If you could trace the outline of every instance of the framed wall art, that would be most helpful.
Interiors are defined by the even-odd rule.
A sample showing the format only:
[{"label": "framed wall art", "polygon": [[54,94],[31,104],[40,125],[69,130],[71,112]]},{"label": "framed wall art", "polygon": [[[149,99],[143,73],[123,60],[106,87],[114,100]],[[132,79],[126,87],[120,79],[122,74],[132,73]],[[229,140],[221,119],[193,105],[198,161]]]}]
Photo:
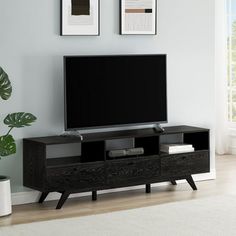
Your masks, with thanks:
[{"label": "framed wall art", "polygon": [[157,0],[120,0],[120,34],[125,35],[153,35],[157,34]]},{"label": "framed wall art", "polygon": [[91,35],[98,36],[100,33],[100,0],[61,0],[61,35],[66,35],[83,36],[87,35],[87,36]]}]

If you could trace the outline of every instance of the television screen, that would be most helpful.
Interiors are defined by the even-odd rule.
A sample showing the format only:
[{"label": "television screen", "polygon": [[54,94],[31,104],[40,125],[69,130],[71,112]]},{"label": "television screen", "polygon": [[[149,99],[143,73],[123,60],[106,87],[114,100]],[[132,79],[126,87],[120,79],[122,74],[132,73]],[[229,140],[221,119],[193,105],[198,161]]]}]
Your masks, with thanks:
[{"label": "television screen", "polygon": [[167,104],[166,71],[166,55],[117,55],[115,56],[68,56],[64,57],[65,86],[65,126],[66,130],[75,129],[84,129],[104,127],[110,127],[120,125],[126,125],[147,124],[151,123],[155,124],[167,121]]}]

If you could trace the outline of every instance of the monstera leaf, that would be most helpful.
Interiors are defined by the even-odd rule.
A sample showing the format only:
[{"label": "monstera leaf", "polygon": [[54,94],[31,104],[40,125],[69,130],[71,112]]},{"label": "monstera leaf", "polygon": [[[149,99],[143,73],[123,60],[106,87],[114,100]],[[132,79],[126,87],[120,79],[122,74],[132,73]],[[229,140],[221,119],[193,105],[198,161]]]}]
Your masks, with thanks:
[{"label": "monstera leaf", "polygon": [[4,120],[4,124],[8,125],[8,127],[13,128],[21,128],[26,126],[30,126],[32,122],[36,121],[37,118],[32,114],[31,113],[19,112],[18,113],[14,113],[8,114]]},{"label": "monstera leaf", "polygon": [[12,92],[12,88],[11,83],[8,77],[8,76],[4,70],[0,67],[0,97],[4,100],[10,99],[8,98],[10,97]]},{"label": "monstera leaf", "polygon": [[16,146],[15,141],[11,135],[3,135],[5,136],[0,136],[0,157],[12,155],[12,154],[16,153]]},{"label": "monstera leaf", "polygon": [[[13,154],[16,153],[16,145],[15,141],[13,137],[10,133],[11,132],[13,128],[21,128],[26,126],[30,126],[32,122],[36,121],[36,117],[30,113],[20,112],[16,112],[18,113],[12,113],[7,115],[4,120],[4,124],[6,124],[9,128],[9,130],[6,135],[0,136],[0,159],[4,156],[8,156]],[[12,92],[12,88],[11,83],[6,72],[0,67],[0,97],[4,100],[6,100],[10,98]]]}]

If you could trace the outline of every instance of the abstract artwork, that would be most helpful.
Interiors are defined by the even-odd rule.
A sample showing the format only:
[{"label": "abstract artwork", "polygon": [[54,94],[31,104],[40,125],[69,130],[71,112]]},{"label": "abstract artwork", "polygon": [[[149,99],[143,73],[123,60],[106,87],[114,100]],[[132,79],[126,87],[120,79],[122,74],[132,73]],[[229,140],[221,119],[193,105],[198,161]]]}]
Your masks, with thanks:
[{"label": "abstract artwork", "polygon": [[134,35],[138,34],[149,35],[155,35],[157,30],[156,31],[157,25],[156,27],[157,21],[157,0],[120,0],[120,34]]},{"label": "abstract artwork", "polygon": [[61,35],[95,35],[95,36],[100,34],[100,0],[61,0]]}]

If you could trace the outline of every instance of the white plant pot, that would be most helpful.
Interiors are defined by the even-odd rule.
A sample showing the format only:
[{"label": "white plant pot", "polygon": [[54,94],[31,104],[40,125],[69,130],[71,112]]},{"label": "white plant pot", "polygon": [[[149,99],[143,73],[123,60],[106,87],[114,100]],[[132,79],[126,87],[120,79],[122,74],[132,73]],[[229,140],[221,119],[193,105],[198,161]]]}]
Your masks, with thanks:
[{"label": "white plant pot", "polygon": [[10,179],[8,177],[4,176],[0,176],[0,217],[10,215],[12,212],[11,196]]}]

